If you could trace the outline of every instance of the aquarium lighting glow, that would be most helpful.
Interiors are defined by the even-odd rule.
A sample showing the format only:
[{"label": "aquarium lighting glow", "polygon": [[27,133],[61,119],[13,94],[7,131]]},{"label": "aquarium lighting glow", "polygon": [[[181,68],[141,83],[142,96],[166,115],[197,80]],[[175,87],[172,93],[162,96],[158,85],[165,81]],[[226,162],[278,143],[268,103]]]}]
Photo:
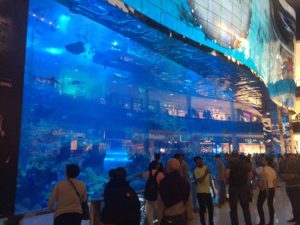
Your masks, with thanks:
[{"label": "aquarium lighting glow", "polygon": [[112,44],[114,46],[118,46],[118,42],[117,41],[113,41]]},{"label": "aquarium lighting glow", "polygon": [[65,51],[63,49],[57,48],[46,48],[45,50],[46,52],[51,54],[54,55],[59,55],[63,53]]},{"label": "aquarium lighting glow", "polygon": [[70,20],[70,17],[65,15],[61,15],[58,20],[58,28],[62,31],[66,31],[68,25]]}]

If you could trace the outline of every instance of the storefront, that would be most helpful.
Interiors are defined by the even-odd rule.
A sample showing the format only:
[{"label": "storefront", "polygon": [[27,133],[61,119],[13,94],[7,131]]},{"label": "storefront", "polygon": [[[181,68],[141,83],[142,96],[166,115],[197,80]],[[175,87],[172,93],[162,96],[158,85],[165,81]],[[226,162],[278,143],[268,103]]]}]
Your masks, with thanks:
[{"label": "storefront", "polygon": [[265,146],[263,143],[263,139],[261,138],[238,138],[239,148],[239,152],[247,154],[254,154],[261,153],[265,153]]}]

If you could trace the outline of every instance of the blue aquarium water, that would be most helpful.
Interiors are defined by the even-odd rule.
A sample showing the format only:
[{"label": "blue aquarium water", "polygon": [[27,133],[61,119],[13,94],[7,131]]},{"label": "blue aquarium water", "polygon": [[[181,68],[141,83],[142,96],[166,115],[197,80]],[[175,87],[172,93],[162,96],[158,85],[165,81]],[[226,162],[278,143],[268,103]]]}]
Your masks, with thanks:
[{"label": "blue aquarium water", "polygon": [[[30,0],[27,40],[22,119],[22,126],[17,187],[16,212],[21,213],[45,208],[53,186],[59,180],[64,179],[64,171],[67,163],[78,163],[81,168],[80,178],[86,182],[90,199],[102,198],[104,185],[108,180],[108,172],[112,167],[125,166],[130,176],[145,171],[155,152],[163,152],[163,162],[179,150],[187,155],[187,161],[192,165],[192,157],[203,152],[210,153],[229,150],[231,141],[229,137],[217,137],[219,145],[212,144],[213,140],[194,133],[181,122],[187,115],[195,119],[234,120],[231,114],[233,106],[240,107],[238,120],[249,122],[259,122],[261,115],[256,110],[233,102],[235,94],[230,81],[217,76],[214,82],[195,72],[190,70],[114,31],[76,12],[72,12],[62,4],[53,0]],[[220,70],[230,73],[234,71],[247,74],[232,66],[227,68],[223,66]],[[139,191],[145,184],[141,179],[131,183]],[[217,68],[220,62],[216,57],[211,62],[211,68]],[[259,105],[259,98],[251,103]],[[188,110],[187,101],[193,107]],[[212,166],[211,157],[206,160]],[[181,49],[190,47],[185,44]],[[214,128],[210,124],[209,129]],[[163,43],[159,47],[164,47]],[[215,129],[219,129],[217,124]]]}]

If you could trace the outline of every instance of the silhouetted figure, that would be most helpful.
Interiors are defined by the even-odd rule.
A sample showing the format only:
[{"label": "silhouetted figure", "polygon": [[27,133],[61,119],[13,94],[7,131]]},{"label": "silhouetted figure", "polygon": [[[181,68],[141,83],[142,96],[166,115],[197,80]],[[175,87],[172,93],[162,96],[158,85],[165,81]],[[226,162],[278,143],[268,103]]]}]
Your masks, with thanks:
[{"label": "silhouetted figure", "polygon": [[147,216],[148,225],[154,225],[154,221],[155,213],[157,210],[158,191],[159,185],[161,181],[164,177],[163,173],[159,170],[159,166],[160,166],[158,161],[154,160],[149,164],[148,171],[144,172],[144,173],[133,176],[132,178],[139,177],[147,180],[145,187],[144,194],[145,204],[146,218]]},{"label": "silhouetted figure", "polygon": [[112,179],[106,184],[104,192],[104,200],[105,206],[101,214],[101,219],[104,224],[125,225],[140,225],[140,203],[137,194],[129,184],[129,183],[126,179],[127,173],[125,169],[121,167],[110,171],[109,175]]},{"label": "silhouetted figure", "polygon": [[231,225],[235,225],[239,224],[238,219],[238,200],[242,208],[246,225],[251,225],[251,217],[249,207],[249,200],[248,183],[251,171],[249,171],[249,168],[245,162],[240,159],[237,152],[232,152],[232,160],[228,162],[226,173],[227,178],[229,183],[229,197],[230,211]]},{"label": "silhouetted figure", "polygon": [[269,212],[269,217],[270,221],[267,225],[274,225],[274,208],[273,204],[275,192],[277,176],[276,172],[272,167],[273,161],[271,157],[267,158],[265,163],[264,157],[262,160],[261,166],[256,169],[256,173],[259,175],[260,179],[260,191],[258,196],[257,205],[257,209],[259,214],[260,220],[260,221],[259,225],[265,225],[265,219],[264,214],[263,205],[266,199],[267,199],[268,206]]},{"label": "silhouetted figure", "polygon": [[225,169],[224,165],[221,160],[221,156],[218,154],[219,155],[215,155],[216,163],[216,187],[218,191],[218,201],[217,203],[219,207],[223,205],[225,202],[225,193],[226,195],[225,183],[226,179],[225,178]]},{"label": "silhouetted figure", "polygon": [[281,176],[284,180],[286,184],[286,191],[292,207],[293,218],[288,221],[289,222],[294,222],[297,224],[296,225],[300,224],[300,158],[295,155],[287,155],[285,160],[281,163],[281,167],[280,172]]},{"label": "silhouetted figure", "polygon": [[160,225],[166,225],[170,224],[175,225],[186,225],[191,218],[187,218],[186,213],[189,214],[186,210],[193,208],[187,205],[191,203],[189,200],[190,194],[190,187],[189,183],[185,178],[181,176],[179,172],[180,164],[177,159],[172,158],[168,162],[166,168],[166,173],[165,177],[161,182],[159,188],[159,193],[160,195],[158,201],[158,219]]},{"label": "silhouetted figure", "polygon": [[154,156],[154,160],[158,162],[159,164],[159,168],[157,169],[161,172],[164,172],[164,166],[162,162],[161,161],[161,154],[159,153],[155,153]]}]

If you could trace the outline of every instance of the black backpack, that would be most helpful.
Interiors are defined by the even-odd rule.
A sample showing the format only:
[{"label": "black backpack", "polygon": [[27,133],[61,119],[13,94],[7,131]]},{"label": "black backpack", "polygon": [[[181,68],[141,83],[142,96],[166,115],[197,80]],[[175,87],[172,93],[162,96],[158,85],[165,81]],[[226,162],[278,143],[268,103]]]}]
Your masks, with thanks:
[{"label": "black backpack", "polygon": [[149,170],[149,177],[146,183],[145,188],[144,194],[144,198],[149,201],[156,201],[158,198],[158,185],[157,180],[156,178],[159,172],[159,170],[158,169],[154,175],[152,175],[152,170]]},{"label": "black backpack", "polygon": [[248,165],[244,162],[241,160],[233,160],[232,162],[231,160],[230,171],[229,180],[229,184],[231,184],[234,186],[239,187],[247,185],[248,181],[248,176],[249,172]]},{"label": "black backpack", "polygon": [[101,215],[101,222],[109,224],[121,224],[126,222],[131,221],[139,220],[140,216],[140,202],[138,197],[136,193],[132,187],[128,184],[129,185],[123,185],[119,187],[113,187],[106,191],[107,198],[106,200],[107,205],[103,209]]}]

